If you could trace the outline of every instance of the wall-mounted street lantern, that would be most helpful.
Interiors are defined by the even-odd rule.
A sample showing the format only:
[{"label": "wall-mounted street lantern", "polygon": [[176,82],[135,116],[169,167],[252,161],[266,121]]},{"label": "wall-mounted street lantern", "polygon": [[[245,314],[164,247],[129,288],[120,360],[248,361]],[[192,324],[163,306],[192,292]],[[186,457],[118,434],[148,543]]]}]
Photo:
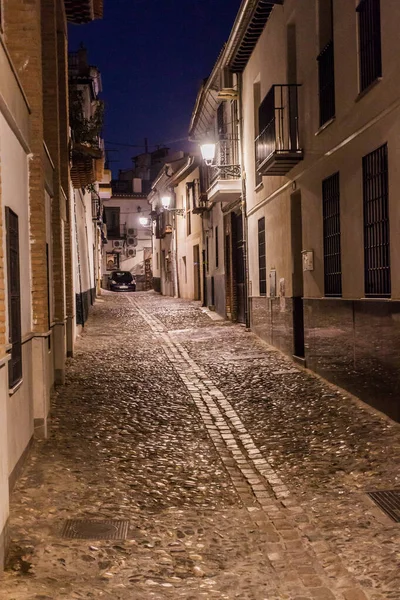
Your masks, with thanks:
[{"label": "wall-mounted street lantern", "polygon": [[140,217],[139,220],[139,222],[143,227],[150,226],[150,219],[146,217]]},{"label": "wall-mounted street lantern", "polygon": [[163,208],[169,212],[174,212],[178,215],[183,216],[184,214],[184,209],[175,208],[171,208],[170,206],[171,202],[171,196],[169,195],[165,195],[161,197],[161,201]]},{"label": "wall-mounted street lantern", "polygon": [[204,161],[207,166],[212,166],[215,156],[216,144],[214,143],[208,142],[200,145],[201,154]]},{"label": "wall-mounted street lantern", "polygon": [[[241,169],[239,164],[229,164],[231,157],[237,155],[237,140],[228,137],[225,139],[221,139],[216,143],[208,140],[200,145],[202,157],[206,165],[211,168],[213,174],[212,179],[220,178],[221,179],[239,179],[241,176]],[[218,145],[218,164],[214,161]]]}]

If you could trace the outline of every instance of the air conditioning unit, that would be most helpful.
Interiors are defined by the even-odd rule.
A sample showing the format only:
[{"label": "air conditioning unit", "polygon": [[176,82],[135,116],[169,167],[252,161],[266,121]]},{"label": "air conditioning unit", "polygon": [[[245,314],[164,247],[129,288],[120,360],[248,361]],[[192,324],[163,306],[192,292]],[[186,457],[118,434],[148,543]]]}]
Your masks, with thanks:
[{"label": "air conditioning unit", "polygon": [[135,236],[133,237],[137,236],[137,230],[133,228],[127,228],[127,235],[130,236]]},{"label": "air conditioning unit", "polygon": [[122,250],[124,244],[123,240],[113,240],[112,245],[113,248],[116,249]]},{"label": "air conditioning unit", "polygon": [[129,246],[133,246],[133,247],[137,246],[137,238],[132,236],[128,236],[127,239],[127,245]]},{"label": "air conditioning unit", "polygon": [[127,248],[126,253],[127,257],[132,258],[134,258],[136,255],[136,250],[137,249],[129,247],[131,248]]}]

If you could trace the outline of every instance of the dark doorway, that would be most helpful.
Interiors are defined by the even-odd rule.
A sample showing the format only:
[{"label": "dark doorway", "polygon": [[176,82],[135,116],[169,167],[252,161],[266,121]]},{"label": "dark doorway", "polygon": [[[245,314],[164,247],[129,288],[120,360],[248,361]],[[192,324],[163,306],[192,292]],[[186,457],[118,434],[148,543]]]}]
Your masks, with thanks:
[{"label": "dark doorway", "polygon": [[232,213],[233,253],[234,283],[236,294],[236,317],[238,322],[243,323],[245,322],[245,280],[244,257],[243,223],[243,218],[242,213],[238,214]]},{"label": "dark doorway", "polygon": [[200,300],[201,283],[200,264],[200,260],[199,245],[195,245],[193,248],[193,258],[194,280],[194,300]]},{"label": "dark doorway", "polygon": [[292,275],[293,297],[293,352],[294,356],[304,362],[305,355],[304,334],[303,290],[302,245],[302,220],[301,193],[298,191],[291,195],[291,230],[292,252]]}]

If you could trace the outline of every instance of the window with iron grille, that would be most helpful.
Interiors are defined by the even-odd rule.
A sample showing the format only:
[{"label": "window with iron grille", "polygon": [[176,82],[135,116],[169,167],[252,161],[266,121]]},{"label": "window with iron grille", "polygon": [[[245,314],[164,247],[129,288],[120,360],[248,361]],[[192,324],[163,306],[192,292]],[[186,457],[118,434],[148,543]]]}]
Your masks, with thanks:
[{"label": "window with iron grille", "polygon": [[382,76],[381,43],[380,10],[380,0],[361,0],[357,7],[359,31],[359,59],[360,81],[360,91],[364,90],[378,78]]},{"label": "window with iron grille", "polygon": [[336,173],[322,181],[323,228],[324,271],[324,292],[325,296],[335,296],[337,297],[342,295],[341,249],[340,212],[340,192],[339,173]]},{"label": "window with iron grille", "polygon": [[105,207],[105,216],[107,228],[107,235],[108,239],[118,239],[121,237],[120,232],[120,207]]},{"label": "window with iron grille", "polygon": [[260,218],[258,221],[258,253],[259,275],[259,290],[260,296],[266,296],[266,252],[265,229],[265,217]]},{"label": "window with iron grille", "polygon": [[218,228],[216,225],[215,230],[215,267],[218,268],[219,264],[219,249],[218,232]]},{"label": "window with iron grille", "polygon": [[388,174],[388,156],[387,143],[373,152],[363,157],[363,197],[364,219],[364,258],[365,280],[365,296],[388,297],[391,293],[390,252],[389,223]]},{"label": "window with iron grille", "polygon": [[9,362],[9,388],[14,387],[22,377],[22,359],[21,336],[21,308],[20,285],[20,266],[19,243],[19,233],[18,216],[7,206],[5,211],[6,221],[7,270],[8,290],[8,309],[9,331],[9,342],[12,346],[11,351],[11,359]]}]

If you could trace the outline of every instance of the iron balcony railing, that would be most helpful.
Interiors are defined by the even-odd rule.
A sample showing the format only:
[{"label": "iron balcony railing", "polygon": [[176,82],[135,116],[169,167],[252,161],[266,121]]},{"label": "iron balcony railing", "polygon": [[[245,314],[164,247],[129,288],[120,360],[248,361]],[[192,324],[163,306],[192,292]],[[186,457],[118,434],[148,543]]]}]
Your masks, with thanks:
[{"label": "iron balcony railing", "polygon": [[284,84],[282,85],[273,85],[262,102],[259,109],[259,121],[260,133],[255,141],[256,165],[260,173],[273,175],[285,173],[304,157],[299,142],[298,111],[298,84]]},{"label": "iron balcony railing", "polygon": [[226,180],[235,179],[239,179],[241,175],[241,171],[239,163],[239,149],[238,138],[239,137],[227,134],[221,134],[216,144],[215,159],[215,164],[210,167],[210,174],[209,181],[210,185],[220,179]]}]

